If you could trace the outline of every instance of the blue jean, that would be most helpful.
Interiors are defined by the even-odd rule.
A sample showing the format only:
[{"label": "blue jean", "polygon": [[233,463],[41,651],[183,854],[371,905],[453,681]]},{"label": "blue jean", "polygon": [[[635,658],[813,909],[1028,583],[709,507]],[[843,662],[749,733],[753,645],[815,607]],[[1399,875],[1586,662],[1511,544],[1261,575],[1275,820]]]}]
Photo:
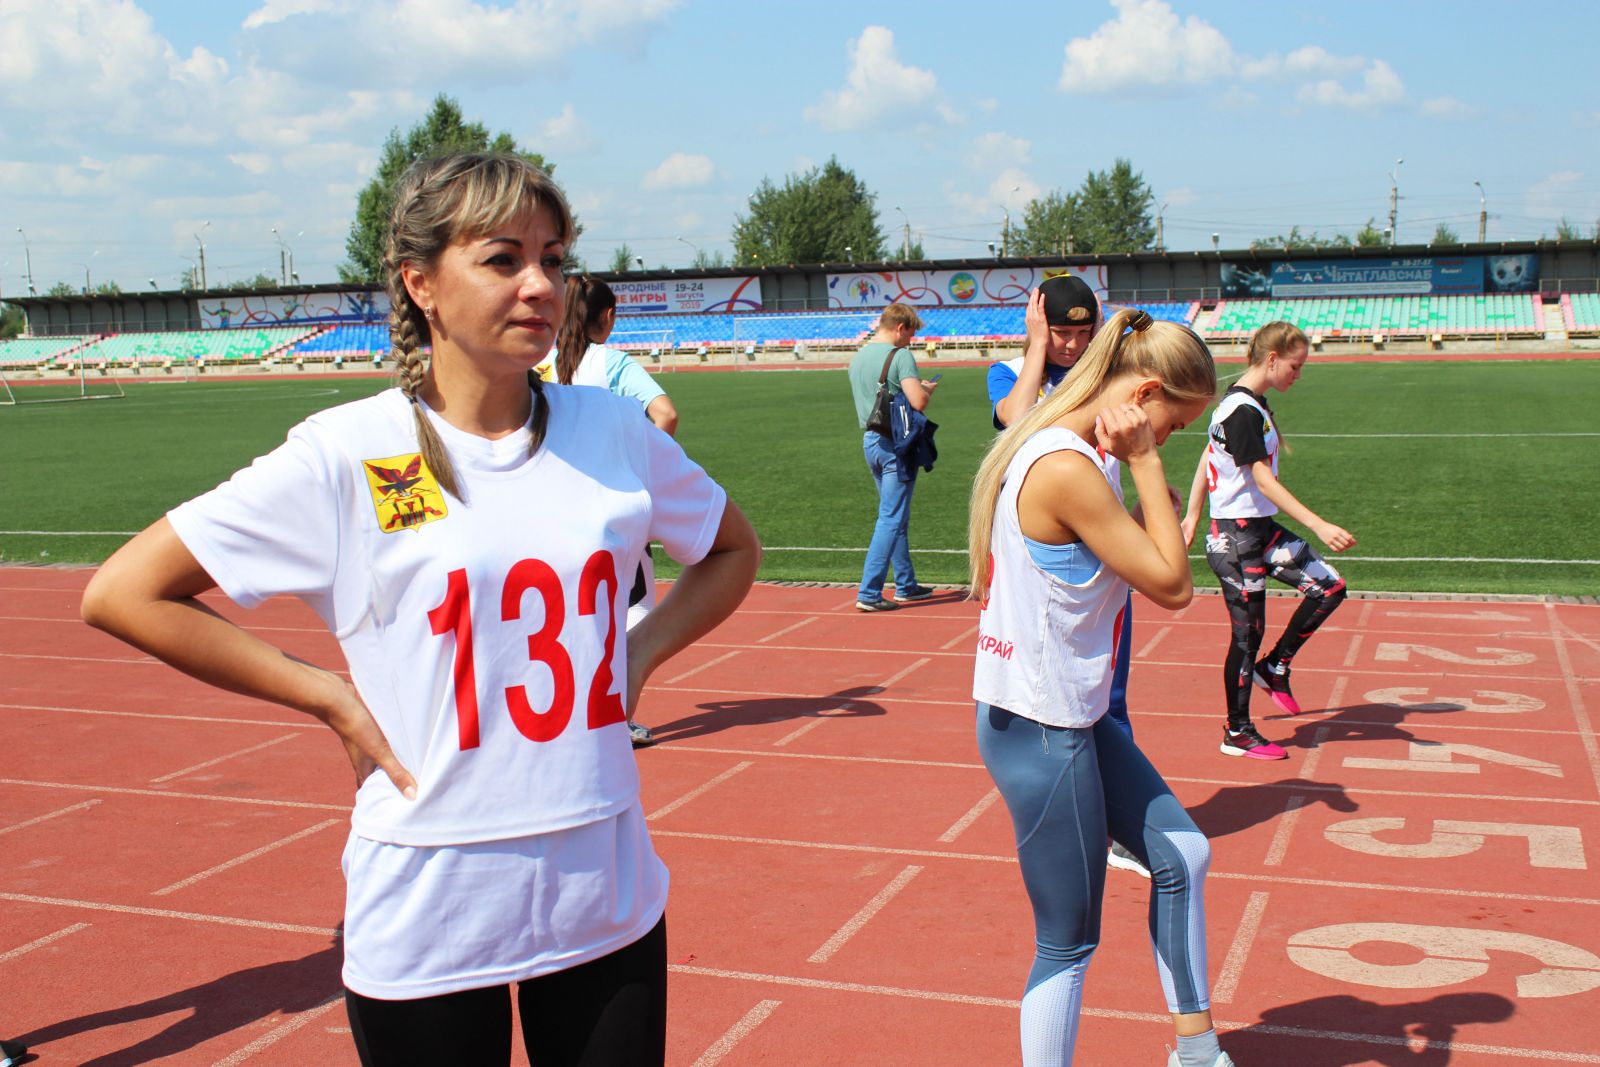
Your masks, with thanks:
[{"label": "blue jean", "polygon": [[860,601],[875,602],[882,599],[882,588],[891,564],[893,568],[897,590],[901,595],[911,592],[916,585],[914,570],[909,551],[908,534],[911,500],[915,484],[915,467],[911,471],[911,480],[902,480],[900,474],[901,462],[881,435],[873,431],[865,431],[863,449],[867,465],[878,488],[879,506],[875,527],[869,544],[858,596]]}]

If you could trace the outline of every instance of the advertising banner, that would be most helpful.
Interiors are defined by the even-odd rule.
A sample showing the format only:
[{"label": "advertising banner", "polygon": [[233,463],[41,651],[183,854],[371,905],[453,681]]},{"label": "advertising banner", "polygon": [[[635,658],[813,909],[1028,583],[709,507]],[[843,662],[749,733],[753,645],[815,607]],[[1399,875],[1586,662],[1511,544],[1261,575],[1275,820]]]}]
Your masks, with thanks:
[{"label": "advertising banner", "polygon": [[616,295],[618,314],[720,312],[758,310],[762,307],[760,278],[752,277],[670,279],[638,281],[611,281],[607,283]]},{"label": "advertising banner", "polygon": [[221,329],[247,327],[293,326],[302,324],[383,322],[391,311],[387,294],[380,291],[344,291],[334,292],[208,297],[199,299],[201,326],[206,329]]},{"label": "advertising banner", "polygon": [[1534,292],[1538,286],[1538,259],[1536,255],[1511,254],[1484,256],[1450,256],[1373,259],[1273,261],[1269,264],[1241,264],[1226,262],[1221,265],[1221,296],[1235,298],[1266,298],[1434,295]]},{"label": "advertising banner", "polygon": [[830,306],[839,309],[874,309],[897,303],[921,307],[1006,304],[1026,305],[1029,293],[1046,278],[1069,273],[1082,278],[1103,301],[1107,292],[1105,267],[1100,265],[1040,268],[1020,267],[943,271],[866,272],[849,274],[828,274],[827,279]]}]

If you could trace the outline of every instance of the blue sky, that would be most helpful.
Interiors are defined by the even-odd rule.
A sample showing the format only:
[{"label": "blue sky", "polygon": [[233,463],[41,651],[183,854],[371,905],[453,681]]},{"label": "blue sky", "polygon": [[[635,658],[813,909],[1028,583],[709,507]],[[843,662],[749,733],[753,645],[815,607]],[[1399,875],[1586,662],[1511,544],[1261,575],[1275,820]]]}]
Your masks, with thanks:
[{"label": "blue sky", "polygon": [[1600,217],[1600,97],[1578,49],[1558,42],[1600,40],[1600,5],[1575,4],[1539,19],[1477,0],[1263,4],[1217,0],[1060,0],[1006,5],[1001,19],[967,2],[757,4],[693,0],[211,0],[0,0],[0,295],[25,288],[24,230],[36,286],[114,279],[125,289],[170,288],[196,257],[198,233],[213,284],[279,270],[281,237],[305,282],[334,281],[354,204],[389,130],[414,124],[441,90],[458,98],[466,114],[548,156],[587,228],[577,252],[599,268],[624,241],[651,266],[687,267],[696,247],[727,253],[733,220],[757,185],[836,156],[877,192],[881,226],[896,244],[908,224],[932,257],[979,256],[1032,195],[1078,186],[1086,172],[1128,157],[1163,203],[1168,248],[1238,247],[1296,225],[1328,234],[1387,219],[1391,171],[1398,177],[1400,242],[1426,242],[1439,220],[1474,238],[1483,186],[1490,240],[1538,238],[1566,217],[1590,233]]}]

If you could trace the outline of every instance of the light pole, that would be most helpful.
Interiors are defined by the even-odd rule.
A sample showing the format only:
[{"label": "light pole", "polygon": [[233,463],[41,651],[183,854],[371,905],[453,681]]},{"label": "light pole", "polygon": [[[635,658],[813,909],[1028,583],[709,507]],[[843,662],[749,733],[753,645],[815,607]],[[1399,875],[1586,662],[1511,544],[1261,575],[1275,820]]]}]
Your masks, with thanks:
[{"label": "light pole", "polygon": [[1399,167],[1403,162],[1403,157],[1396,160],[1394,169],[1390,172],[1391,184],[1391,197],[1389,219],[1390,246],[1393,245],[1397,231],[1398,191],[1397,175]]},{"label": "light pole", "polygon": [[1164,243],[1164,212],[1169,203],[1163,202],[1158,209],[1156,224],[1156,251],[1161,252],[1165,252]]},{"label": "light pole", "polygon": [[645,268],[645,262],[643,257],[636,256],[634,258],[634,262],[638,270],[643,271]]},{"label": "light pole", "polygon": [[[287,285],[292,278],[297,278],[294,268],[293,253],[292,248],[281,236],[277,228],[273,227],[270,231],[275,238],[280,248],[280,274],[283,284]],[[299,231],[296,236],[302,235],[304,231]]]},{"label": "light pole", "polygon": [[854,263],[853,250],[851,246],[847,245],[844,248],[848,262],[853,265]]},{"label": "light pole", "polygon": [[901,214],[904,221],[904,234],[902,260],[907,262],[910,257],[910,248],[911,230],[908,216],[901,206],[895,206],[894,209]]},{"label": "light pole", "polygon": [[158,286],[157,282],[155,278],[149,278],[148,283],[152,291],[158,290]]},{"label": "light pole", "polygon": [[205,259],[205,247],[200,235],[210,224],[209,220],[205,220],[194,235],[197,242],[199,254],[198,262],[199,280],[199,287],[201,291],[205,291],[207,287]]},{"label": "light pole", "polygon": [[695,251],[695,259],[691,264],[698,267],[702,254],[700,247],[681,236],[677,236],[676,240],[685,244]]},{"label": "light pole", "polygon": [[[186,288],[193,289],[198,285],[198,268],[194,259],[183,255],[178,255],[177,257],[191,264],[190,270],[184,275],[180,275],[179,284],[180,291]],[[184,283],[187,278],[187,287]]]},{"label": "light pole", "polygon": [[[1004,217],[1000,253],[1001,258],[1006,258],[1009,246],[1009,232],[1010,228],[1008,204],[1003,204]],[[1007,196],[1020,192],[1020,185],[1014,185]]]},{"label": "light pole", "polygon": [[16,230],[22,237],[25,250],[25,266],[27,281],[28,291],[30,295],[36,295],[36,290],[34,285],[34,281],[31,269],[31,253],[26,236],[21,227],[17,227]]},{"label": "light pole", "polygon": [[1219,253],[1220,239],[1220,233],[1212,232],[1211,237],[1214,253],[1215,254]]},{"label": "light pole", "polygon": [[1486,243],[1486,223],[1487,219],[1486,206],[1486,196],[1480,181],[1474,180],[1472,184],[1478,189],[1480,196],[1480,210],[1479,217],[1478,238],[1479,244]]}]

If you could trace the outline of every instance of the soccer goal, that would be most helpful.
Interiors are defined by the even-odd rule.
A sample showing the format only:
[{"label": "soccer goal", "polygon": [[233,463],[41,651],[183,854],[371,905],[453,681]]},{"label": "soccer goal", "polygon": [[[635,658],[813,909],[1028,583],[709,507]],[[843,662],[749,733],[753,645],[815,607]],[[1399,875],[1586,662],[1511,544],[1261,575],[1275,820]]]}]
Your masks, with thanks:
[{"label": "soccer goal", "polygon": [[757,355],[764,349],[770,351],[776,346],[792,355],[795,360],[803,360],[814,350],[854,351],[870,337],[879,319],[879,312],[850,312],[842,313],[796,312],[795,313],[749,314],[734,316],[733,357],[736,366],[755,361]]},{"label": "soccer goal", "polygon": [[0,365],[0,406],[121,398],[125,396],[120,380],[113,374],[90,368],[89,364],[94,361],[86,359],[87,350],[74,353],[65,362],[70,369],[69,376],[63,379],[48,379],[41,381],[30,381],[14,390],[3,365]]},{"label": "soccer goal", "polygon": [[659,365],[668,369],[675,369],[670,359],[676,348],[676,330],[668,329],[613,330],[607,339],[606,345],[628,351],[630,355],[647,357],[650,365]]}]

